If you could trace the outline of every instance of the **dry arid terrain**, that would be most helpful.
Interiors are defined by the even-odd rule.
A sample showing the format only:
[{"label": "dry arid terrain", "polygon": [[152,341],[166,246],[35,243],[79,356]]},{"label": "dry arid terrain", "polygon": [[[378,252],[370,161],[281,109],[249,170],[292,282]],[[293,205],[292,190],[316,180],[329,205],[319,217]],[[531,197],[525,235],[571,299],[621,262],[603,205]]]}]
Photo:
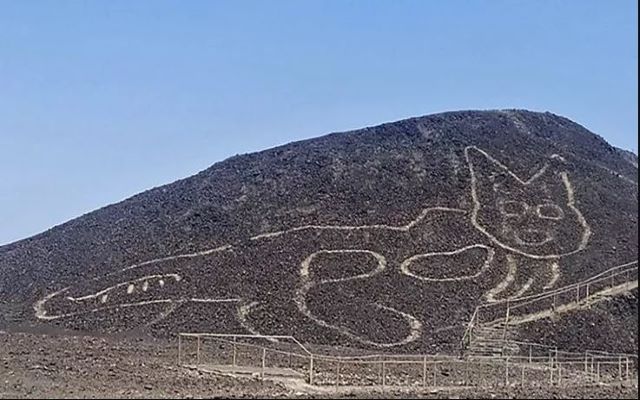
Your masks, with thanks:
[{"label": "dry arid terrain", "polygon": [[216,375],[176,366],[177,347],[175,341],[145,337],[100,337],[88,335],[79,335],[62,331],[33,333],[0,331],[0,398],[226,398],[230,397],[251,398],[335,398],[570,398],[637,398],[637,388],[614,385],[575,387],[553,387],[521,388],[516,385],[508,388],[498,387],[491,389],[465,389],[410,391],[389,391],[381,392],[379,388],[334,392],[329,388],[322,391],[312,392],[256,377],[250,378],[235,378]]},{"label": "dry arid terrain", "polygon": [[[519,397],[636,398],[637,390],[619,385],[637,375],[638,317],[638,157],[615,147],[577,123],[555,114],[515,110],[448,112],[403,120],[347,132],[334,133],[224,160],[191,177],[157,187],[89,213],[24,240],[0,246],[0,396],[9,397],[329,397],[339,393],[280,382],[215,375],[177,365],[178,332],[291,336],[308,346],[340,347],[385,354],[491,357],[506,364],[509,357],[539,357],[535,365],[557,374],[555,380],[601,381],[600,363],[617,386],[562,387],[543,381],[533,388],[496,386],[490,389],[427,389],[410,393],[340,390],[344,397]],[[585,359],[582,371],[574,364]]]}]

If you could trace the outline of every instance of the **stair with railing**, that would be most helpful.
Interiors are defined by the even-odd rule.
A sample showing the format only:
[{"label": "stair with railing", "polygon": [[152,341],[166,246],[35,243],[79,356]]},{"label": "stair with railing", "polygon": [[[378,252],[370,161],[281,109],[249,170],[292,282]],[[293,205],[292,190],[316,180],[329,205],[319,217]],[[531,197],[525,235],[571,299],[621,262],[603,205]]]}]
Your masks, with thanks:
[{"label": "stair with railing", "polygon": [[520,350],[520,346],[513,341],[514,337],[512,333],[503,323],[492,325],[482,325],[476,326],[472,333],[467,350],[467,354],[471,356],[510,356],[519,354]]},{"label": "stair with railing", "polygon": [[[570,285],[542,294],[481,305],[477,307],[467,327],[461,343],[463,352],[470,356],[499,356],[503,357],[519,355],[523,342],[516,342],[516,338],[510,327],[576,309],[589,308],[592,304],[610,297],[633,290],[638,287],[637,272],[638,263],[636,261],[612,268],[577,284]],[[529,343],[529,355],[533,346],[538,348],[553,349],[547,346]]]}]

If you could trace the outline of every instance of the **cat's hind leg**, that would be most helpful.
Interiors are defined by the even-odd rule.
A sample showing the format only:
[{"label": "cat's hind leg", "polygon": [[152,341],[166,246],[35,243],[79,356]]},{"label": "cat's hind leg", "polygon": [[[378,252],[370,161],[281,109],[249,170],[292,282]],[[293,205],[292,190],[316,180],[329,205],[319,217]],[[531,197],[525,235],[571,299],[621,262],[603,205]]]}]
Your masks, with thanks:
[{"label": "cat's hind leg", "polygon": [[313,253],[302,262],[300,270],[299,283],[294,300],[299,312],[318,328],[329,330],[350,341],[380,348],[398,346],[412,342],[419,338],[422,332],[422,323],[412,315],[379,302],[380,288],[384,281],[381,277],[387,266],[386,258],[378,253],[368,250],[342,249],[344,250],[323,250]]}]

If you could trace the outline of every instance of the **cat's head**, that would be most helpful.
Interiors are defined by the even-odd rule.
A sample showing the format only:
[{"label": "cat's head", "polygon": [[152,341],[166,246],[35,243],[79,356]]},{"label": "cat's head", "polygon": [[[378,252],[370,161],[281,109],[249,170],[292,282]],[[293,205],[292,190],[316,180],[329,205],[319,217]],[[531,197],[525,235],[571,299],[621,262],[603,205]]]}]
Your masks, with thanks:
[{"label": "cat's head", "polygon": [[482,150],[474,146],[470,146],[465,149],[465,156],[470,170],[473,207],[471,215],[474,226],[488,237],[497,245],[508,250],[531,258],[542,259],[550,259],[574,253],[585,248],[590,236],[590,229],[581,212],[576,208],[573,189],[567,172],[563,170],[561,163],[562,157],[554,155],[527,180],[520,178],[501,163]]}]

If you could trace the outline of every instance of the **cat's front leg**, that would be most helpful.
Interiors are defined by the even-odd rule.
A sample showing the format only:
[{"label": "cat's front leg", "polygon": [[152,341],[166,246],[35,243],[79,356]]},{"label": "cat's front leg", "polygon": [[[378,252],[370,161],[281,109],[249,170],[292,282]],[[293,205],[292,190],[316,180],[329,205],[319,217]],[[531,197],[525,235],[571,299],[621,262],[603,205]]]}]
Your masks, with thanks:
[{"label": "cat's front leg", "polygon": [[504,300],[515,300],[533,295],[539,294],[554,288],[561,275],[558,258],[539,260],[512,254],[509,254],[505,257],[507,266],[507,272],[503,279],[486,293],[485,298],[486,302],[494,302]]}]

